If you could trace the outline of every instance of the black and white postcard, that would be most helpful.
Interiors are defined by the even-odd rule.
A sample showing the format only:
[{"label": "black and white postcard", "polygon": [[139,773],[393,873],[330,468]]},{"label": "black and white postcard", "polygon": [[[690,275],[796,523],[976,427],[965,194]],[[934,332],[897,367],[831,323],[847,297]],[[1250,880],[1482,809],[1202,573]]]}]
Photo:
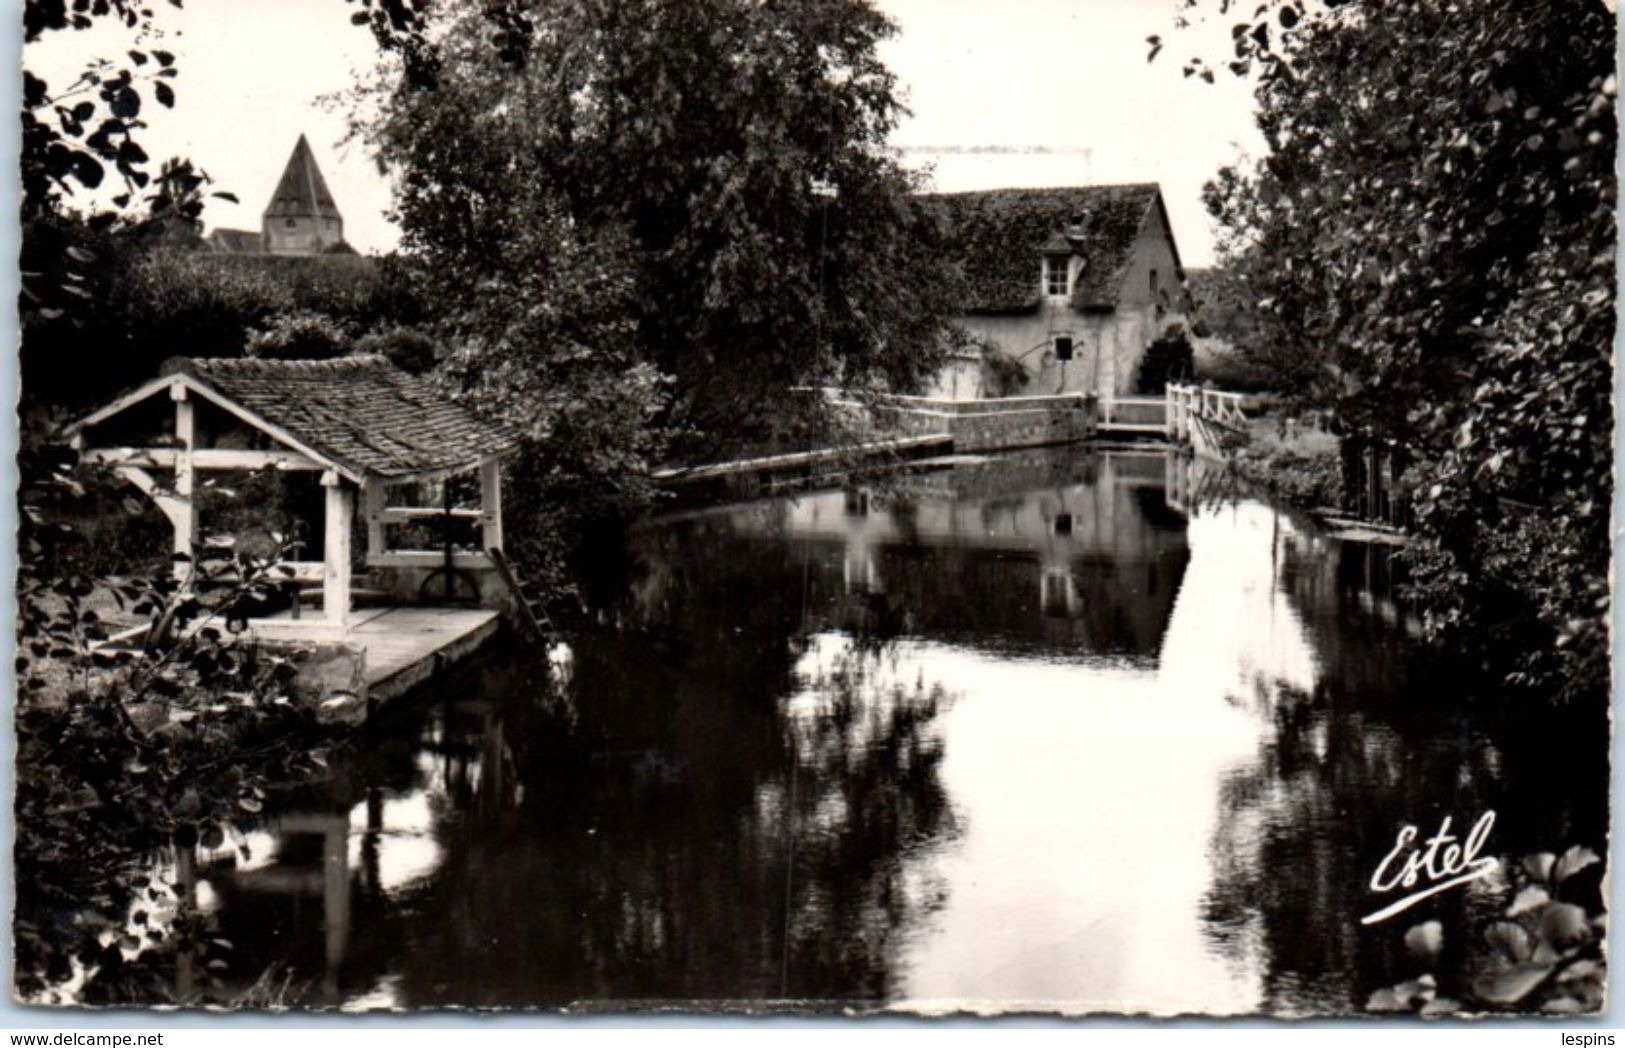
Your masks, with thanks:
[{"label": "black and white postcard", "polygon": [[1607,1004],[1617,151],[1616,14],[1611,0],[89,0],[21,0],[22,53],[14,695],[13,1002],[67,1020],[91,1007],[269,1012],[781,1013],[1423,1019],[1598,1016]]}]

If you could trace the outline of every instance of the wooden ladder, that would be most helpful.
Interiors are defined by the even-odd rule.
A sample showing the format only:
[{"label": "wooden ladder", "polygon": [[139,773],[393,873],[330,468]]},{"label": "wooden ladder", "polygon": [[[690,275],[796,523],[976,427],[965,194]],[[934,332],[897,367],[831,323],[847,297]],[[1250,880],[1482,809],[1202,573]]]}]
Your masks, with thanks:
[{"label": "wooden ladder", "polygon": [[512,595],[516,619],[525,634],[533,640],[539,640],[557,631],[552,628],[550,620],[545,630],[538,616],[539,611],[542,619],[546,619],[547,615],[541,601],[533,598],[528,594],[502,549],[493,547],[487,553],[496,569],[499,577]]}]

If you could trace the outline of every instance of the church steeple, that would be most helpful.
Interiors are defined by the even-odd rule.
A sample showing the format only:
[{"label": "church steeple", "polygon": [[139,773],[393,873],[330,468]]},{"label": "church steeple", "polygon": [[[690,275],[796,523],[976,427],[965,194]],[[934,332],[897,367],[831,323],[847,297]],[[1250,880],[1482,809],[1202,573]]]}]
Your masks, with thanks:
[{"label": "church steeple", "polygon": [[265,247],[271,254],[317,254],[343,245],[343,220],[305,136],[301,133],[262,218]]}]

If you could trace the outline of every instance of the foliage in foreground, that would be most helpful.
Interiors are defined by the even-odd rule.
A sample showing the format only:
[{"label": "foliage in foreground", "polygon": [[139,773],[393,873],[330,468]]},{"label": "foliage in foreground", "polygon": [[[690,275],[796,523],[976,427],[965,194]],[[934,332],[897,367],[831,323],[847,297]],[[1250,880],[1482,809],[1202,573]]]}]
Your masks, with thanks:
[{"label": "foliage in foreground", "polygon": [[[1489,924],[1466,949],[1466,975],[1459,978],[1434,974],[1446,946],[1442,923],[1432,920],[1411,927],[1403,937],[1408,953],[1425,971],[1416,977],[1376,991],[1366,1004],[1372,1012],[1416,1012],[1428,1019],[1477,1012],[1507,1011],[1570,1014],[1597,1012],[1603,1007],[1607,965],[1601,949],[1606,936],[1606,916],[1596,911],[1597,878],[1576,876],[1600,868],[1601,859],[1587,847],[1573,846],[1560,857],[1548,852],[1525,857],[1518,867],[1522,886],[1505,910],[1504,918]],[[1589,901],[1593,912],[1576,900]]]},{"label": "foliage in foreground", "polygon": [[[1208,188],[1208,205],[1227,231],[1225,266],[1257,302],[1256,326],[1237,348],[1253,365],[1276,374],[1306,406],[1330,410],[1343,434],[1400,441],[1417,464],[1409,478],[1423,550],[1412,569],[1429,630],[1439,640],[1482,650],[1487,666],[1513,683],[1570,697],[1606,695],[1615,258],[1615,28],[1613,15],[1597,0],[1514,5],[1495,0],[1309,3],[1271,0],[1235,24],[1233,72],[1256,77],[1259,120],[1270,154],[1252,170],[1226,169]],[[1212,79],[1212,69],[1195,60],[1186,73]]]},{"label": "foliage in foreground", "polygon": [[[14,968],[17,994],[26,999],[48,998],[52,989],[83,975],[78,1001],[175,1000],[172,965],[183,954],[207,972],[209,956],[229,947],[209,937],[208,919],[193,908],[177,864],[161,857],[220,845],[239,821],[252,818],[277,786],[321,774],[320,729],[308,704],[297,701],[291,686],[297,669],[289,658],[239,642],[232,629],[253,604],[267,602],[278,580],[275,559],[217,549],[200,555],[185,579],[89,574],[85,536],[71,524],[81,503],[95,496],[102,479],[74,468],[71,454],[27,452],[22,461],[24,484],[20,501],[16,739]],[[114,629],[109,606],[152,627],[137,647],[106,644]],[[212,999],[206,976],[194,1001]]]}]

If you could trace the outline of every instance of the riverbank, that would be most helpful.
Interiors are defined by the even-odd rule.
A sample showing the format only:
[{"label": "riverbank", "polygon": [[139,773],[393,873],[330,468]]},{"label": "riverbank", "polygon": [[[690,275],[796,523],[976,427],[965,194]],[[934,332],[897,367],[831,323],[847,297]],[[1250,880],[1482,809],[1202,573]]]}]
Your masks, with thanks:
[{"label": "riverbank", "polygon": [[1306,511],[1334,511],[1344,503],[1345,496],[1338,437],[1321,429],[1293,424],[1280,415],[1264,415],[1248,419],[1248,443],[1236,451],[1230,461],[1239,475],[1274,497]]}]

